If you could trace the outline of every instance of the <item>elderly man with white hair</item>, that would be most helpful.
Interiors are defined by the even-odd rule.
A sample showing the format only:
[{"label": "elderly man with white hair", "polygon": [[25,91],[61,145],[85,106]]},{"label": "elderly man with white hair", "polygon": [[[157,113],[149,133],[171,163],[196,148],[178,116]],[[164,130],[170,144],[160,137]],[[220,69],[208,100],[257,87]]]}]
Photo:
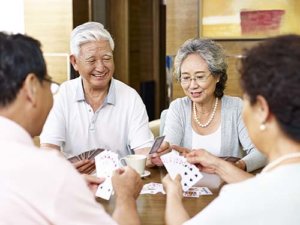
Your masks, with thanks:
[{"label": "elderly man with white hair", "polygon": [[[104,28],[102,24],[95,22],[87,22],[75,28],[71,34],[71,42],[70,46],[71,50],[70,60],[74,69],[81,75],[75,79],[67,81],[62,84],[58,93],[55,97],[54,105],[48,117],[42,133],[40,137],[42,147],[52,148],[60,150],[68,157],[79,154],[88,150],[100,148],[110,150],[119,154],[120,157],[127,155],[132,151],[139,154],[148,154],[153,141],[153,136],[149,128],[148,117],[145,106],[137,92],[132,88],[120,81],[113,78],[115,68],[113,56],[114,42],[109,32]],[[89,173],[93,171],[95,167],[94,160],[82,160],[73,164],[81,173]],[[151,161],[155,163],[155,156]]]}]

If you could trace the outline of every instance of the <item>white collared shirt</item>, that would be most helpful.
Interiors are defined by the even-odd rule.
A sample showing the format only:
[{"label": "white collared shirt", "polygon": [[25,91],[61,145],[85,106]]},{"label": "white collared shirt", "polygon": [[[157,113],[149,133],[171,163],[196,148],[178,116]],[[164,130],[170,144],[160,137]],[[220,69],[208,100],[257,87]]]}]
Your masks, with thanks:
[{"label": "white collared shirt", "polygon": [[137,92],[132,88],[118,80],[112,79],[107,97],[106,97],[103,105],[95,112],[89,104],[85,101],[81,77],[68,81],[62,84],[59,91],[54,100],[54,105],[47,119],[40,137],[41,143],[47,143],[61,146],[66,156],[76,155],[88,150],[100,148],[108,149],[117,153],[122,157],[128,154],[128,145],[132,149],[151,147],[153,140],[153,136],[149,128],[149,121],[145,106]]}]

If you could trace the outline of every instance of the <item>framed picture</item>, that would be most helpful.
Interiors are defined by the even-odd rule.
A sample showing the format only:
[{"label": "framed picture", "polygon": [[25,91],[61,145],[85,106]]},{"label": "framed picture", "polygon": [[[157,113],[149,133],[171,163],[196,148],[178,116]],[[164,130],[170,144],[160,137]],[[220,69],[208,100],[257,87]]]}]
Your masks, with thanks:
[{"label": "framed picture", "polygon": [[260,39],[278,35],[291,33],[300,34],[300,28],[299,24],[300,18],[300,1],[296,0],[199,0],[199,36],[202,37],[214,39]]}]

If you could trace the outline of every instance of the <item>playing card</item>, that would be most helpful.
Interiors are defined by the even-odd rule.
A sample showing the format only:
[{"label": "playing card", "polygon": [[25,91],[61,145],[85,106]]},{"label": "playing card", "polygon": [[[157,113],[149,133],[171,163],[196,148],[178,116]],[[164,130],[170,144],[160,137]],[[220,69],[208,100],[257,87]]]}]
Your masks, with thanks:
[{"label": "playing card", "polygon": [[181,174],[181,182],[183,191],[186,191],[201,179],[203,176],[195,165],[188,163],[184,157],[176,154],[172,152],[170,152],[160,157],[170,176],[173,180],[175,178],[177,174]]},{"label": "playing card", "polygon": [[100,197],[106,200],[110,200],[109,199],[112,193],[113,189],[111,181],[111,179],[105,179],[105,181],[101,184],[99,186],[96,192],[96,196]]},{"label": "playing card", "polygon": [[165,192],[163,188],[163,185],[160,183],[150,182],[152,183],[145,184],[142,189],[140,194],[155,194],[160,193],[165,194]]},{"label": "playing card", "polygon": [[161,145],[165,137],[166,136],[159,136],[161,137],[157,137],[155,140],[154,144],[153,144],[149,153],[149,154],[153,154],[153,153],[157,152],[157,151]]},{"label": "playing card", "polygon": [[105,150],[103,149],[98,148],[98,149],[93,150],[88,157],[89,160],[93,159],[99,154]]},{"label": "playing card", "polygon": [[74,163],[80,161],[80,158],[77,156],[73,156],[67,159],[72,163]]},{"label": "playing card", "polygon": [[118,156],[117,154],[110,151],[104,150],[95,157],[96,169],[97,177],[105,177],[105,182],[100,185],[99,186],[96,193],[96,196],[100,197],[107,200],[109,199],[113,191],[113,189],[111,181],[111,177],[114,170],[120,167],[119,163]]},{"label": "playing card", "polygon": [[213,193],[206,187],[197,187],[200,195],[213,195]]},{"label": "playing card", "polygon": [[196,198],[200,196],[199,191],[195,190],[190,190],[190,189],[187,191],[183,192],[183,197],[191,197]]}]

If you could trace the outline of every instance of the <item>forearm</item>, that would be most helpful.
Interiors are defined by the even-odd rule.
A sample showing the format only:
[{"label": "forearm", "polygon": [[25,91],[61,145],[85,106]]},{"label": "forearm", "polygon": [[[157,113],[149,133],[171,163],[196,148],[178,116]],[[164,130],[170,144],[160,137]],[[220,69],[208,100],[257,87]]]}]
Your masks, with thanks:
[{"label": "forearm", "polygon": [[60,146],[52,144],[46,143],[41,143],[40,146],[42,149],[50,150],[54,150],[52,149],[60,151]]},{"label": "forearm", "polygon": [[250,172],[251,172],[257,169],[261,168],[266,165],[267,161],[266,157],[256,149],[253,149],[250,153],[243,158],[241,159],[246,163],[247,167],[247,171]]},{"label": "forearm", "polygon": [[215,172],[217,174],[227,183],[233,183],[242,181],[250,178],[254,176],[253,175],[242,170],[236,167],[236,166],[229,162],[227,162],[223,160],[219,160],[218,164],[216,165]]},{"label": "forearm", "polygon": [[165,220],[167,225],[181,225],[186,221],[190,219],[190,218],[185,209],[183,206],[181,199],[175,197],[171,195],[167,194],[167,198],[165,214]]},{"label": "forearm", "polygon": [[120,197],[117,197],[116,202],[116,207],[113,213],[113,217],[116,222],[120,225],[139,225],[141,224],[140,219],[138,215],[136,204],[136,200],[132,197],[129,197],[124,196]]}]

